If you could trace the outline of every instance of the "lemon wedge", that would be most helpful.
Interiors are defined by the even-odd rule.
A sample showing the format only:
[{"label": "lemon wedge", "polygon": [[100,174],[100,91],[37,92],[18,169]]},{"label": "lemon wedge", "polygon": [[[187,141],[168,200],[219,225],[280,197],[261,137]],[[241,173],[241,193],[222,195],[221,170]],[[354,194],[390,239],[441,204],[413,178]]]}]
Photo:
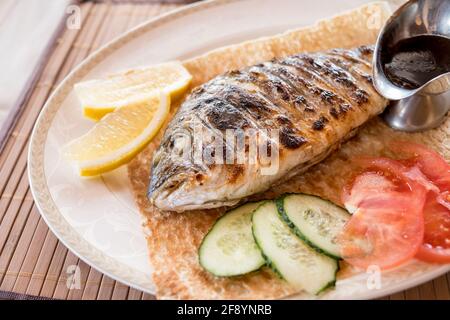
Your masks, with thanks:
[{"label": "lemon wedge", "polygon": [[154,94],[140,101],[117,109],[103,117],[100,121],[96,123],[92,129],[82,136],[72,141],[62,148],[64,156],[75,163],[81,176],[96,176],[116,168],[128,162],[142,150],[151,140],[157,133],[167,118],[170,110],[170,94],[162,90],[160,94]]},{"label": "lemon wedge", "polygon": [[174,61],[156,65],[129,70],[110,75],[102,79],[91,80],[75,84],[75,91],[78,97],[81,102],[84,116],[92,120],[97,121],[117,108],[142,102],[150,95],[163,89],[170,94],[172,101],[178,99],[188,88],[192,78],[191,74],[187,71],[179,61]]}]

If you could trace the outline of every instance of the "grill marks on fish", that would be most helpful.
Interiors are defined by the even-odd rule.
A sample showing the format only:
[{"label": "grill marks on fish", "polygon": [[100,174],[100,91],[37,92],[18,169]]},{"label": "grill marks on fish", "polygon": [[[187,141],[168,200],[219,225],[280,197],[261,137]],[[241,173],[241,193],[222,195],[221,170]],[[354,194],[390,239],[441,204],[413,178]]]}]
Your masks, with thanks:
[{"label": "grill marks on fish", "polygon": [[[354,77],[337,66],[331,66],[331,62],[327,60],[328,67],[320,62],[321,58],[319,55],[316,59],[310,56],[301,55],[300,59],[292,59],[285,62],[292,63],[296,66],[298,71],[301,72],[304,77],[308,78],[312,81],[315,81],[320,83],[326,91],[331,92],[336,90],[336,88],[341,89],[344,96],[340,98],[349,101],[346,103],[355,103],[360,106],[367,102],[367,92],[357,86]],[[322,91],[317,91],[317,94],[322,94]]]},{"label": "grill marks on fish", "polygon": [[207,117],[212,126],[222,131],[229,129],[244,129],[249,127],[249,123],[247,119],[243,116],[243,112],[231,105],[217,99],[214,104],[217,107],[209,109],[207,113]]},{"label": "grill marks on fish", "polygon": [[299,115],[293,103],[298,95],[297,95],[293,85],[277,76],[277,74],[270,72],[270,66],[259,65],[249,69],[250,78],[245,78],[244,82],[250,80],[252,84],[258,88],[259,93],[273,105],[278,107],[277,111],[269,115],[265,120],[269,127],[279,129],[280,141],[281,145],[288,149],[295,149],[306,143],[307,139],[301,129],[294,125]]},{"label": "grill marks on fish", "polygon": [[347,72],[351,72],[355,77],[355,78],[359,80],[363,80],[367,83],[365,84],[371,86],[373,85],[371,73],[371,67],[368,67],[364,64],[357,64],[356,68],[354,62],[348,60],[344,57],[340,56],[338,57],[334,56],[330,56],[330,61],[334,64],[347,71]]},{"label": "grill marks on fish", "polygon": [[[150,198],[157,199],[157,206],[163,209],[207,208],[236,203],[241,198],[265,189],[278,180],[291,175],[322,160],[330,151],[334,149],[360,125],[362,120],[381,112],[386,102],[377,94],[372,85],[370,60],[374,50],[370,46],[353,50],[336,49],[323,53],[301,54],[281,59],[276,59],[241,70],[230,71],[193,90],[167,128],[154,162],[149,190]],[[194,136],[193,120],[200,120],[204,131],[215,133],[223,144],[223,159],[226,160],[227,149],[234,147],[226,143],[226,131],[230,129],[237,130],[256,129],[259,133],[278,129],[279,141],[273,141],[267,134],[265,143],[269,154],[273,146],[278,147],[281,172],[270,178],[262,178],[257,164],[194,165],[191,153],[190,159],[181,161],[174,156],[181,138],[175,133],[187,129],[188,135]],[[238,136],[244,143],[246,154],[250,151],[246,137]],[[203,151],[209,151],[215,142],[209,139]],[[292,163],[286,167],[282,161]],[[191,199],[197,203],[186,204]]]},{"label": "grill marks on fish", "polygon": [[[305,111],[302,115],[303,120],[306,117],[313,120],[318,118],[325,117],[327,112],[333,115],[333,106],[330,110],[328,105],[333,105],[346,104],[344,100],[339,96],[327,90],[322,89],[298,75],[295,69],[281,64],[274,65],[281,77],[289,79],[289,82],[296,88],[299,95],[294,99],[293,104],[297,109]],[[336,115],[343,114],[342,113],[334,113]]]},{"label": "grill marks on fish", "polygon": [[294,69],[295,77],[300,80],[296,83],[306,89],[305,95],[299,96],[297,100],[299,102],[305,104],[305,111],[310,112],[315,112],[316,114],[314,121],[318,120],[322,117],[327,117],[327,113],[332,116],[337,117],[340,115],[344,115],[351,105],[351,102],[340,94],[332,92],[332,87],[320,77],[312,73],[300,63],[295,62],[294,58],[291,60],[287,60],[282,63],[289,65]]},{"label": "grill marks on fish", "polygon": [[293,94],[292,89],[286,86],[281,80],[274,77],[263,70],[258,68],[252,68],[246,73],[242,73],[231,78],[228,79],[231,81],[236,81],[239,86],[251,85],[253,89],[253,96],[257,96],[261,97],[266,105],[270,106],[269,108],[270,114],[264,114],[268,116],[266,120],[270,120],[276,115],[286,113],[286,108],[289,108],[289,101]]},{"label": "grill marks on fish", "polygon": [[267,100],[262,97],[254,92],[251,92],[245,88],[241,86],[230,83],[227,84],[225,83],[222,91],[217,93],[222,96],[222,99],[226,100],[231,104],[237,109],[248,117],[251,117],[256,125],[257,128],[260,121],[265,121],[268,125],[267,120],[271,120],[271,116],[277,111],[277,107],[267,102]]},{"label": "grill marks on fish", "polygon": [[328,121],[328,119],[322,116],[318,120],[314,121],[313,125],[313,129],[316,130],[322,130],[325,126]]}]

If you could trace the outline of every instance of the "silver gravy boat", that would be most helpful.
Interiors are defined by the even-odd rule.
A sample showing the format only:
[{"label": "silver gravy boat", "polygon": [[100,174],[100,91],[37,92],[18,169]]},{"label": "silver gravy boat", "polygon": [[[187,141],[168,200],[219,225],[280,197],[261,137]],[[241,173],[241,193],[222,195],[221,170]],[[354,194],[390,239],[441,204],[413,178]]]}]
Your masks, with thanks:
[{"label": "silver gravy boat", "polygon": [[383,96],[392,101],[382,116],[388,125],[395,129],[404,131],[413,132],[434,128],[441,124],[450,108],[450,72],[442,74],[424,84],[416,89],[406,89],[395,85],[389,80],[384,71],[382,59],[385,50],[402,40],[421,35],[436,35],[450,37],[450,0],[411,0],[399,8],[389,19],[379,35],[375,49],[373,65],[373,76],[375,88]]}]

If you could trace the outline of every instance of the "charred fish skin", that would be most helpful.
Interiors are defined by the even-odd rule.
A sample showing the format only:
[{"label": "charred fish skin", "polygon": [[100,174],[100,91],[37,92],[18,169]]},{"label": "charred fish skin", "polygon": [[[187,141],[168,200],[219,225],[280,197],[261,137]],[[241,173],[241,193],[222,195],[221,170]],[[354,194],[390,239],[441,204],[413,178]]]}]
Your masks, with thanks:
[{"label": "charred fish skin", "polygon": [[[371,65],[373,49],[370,45],[351,50],[339,49],[315,53],[304,53],[263,63],[241,70],[232,71],[217,77],[197,88],[189,95],[167,127],[160,146],[154,155],[148,194],[150,201],[161,210],[180,211],[211,208],[234,205],[244,198],[266,190],[273,185],[303,171],[321,161],[344,141],[355,134],[356,130],[369,119],[383,111],[388,102],[374,90],[371,77]],[[269,144],[278,151],[277,171],[268,175],[263,175],[261,162],[251,163],[206,163],[198,161],[198,154],[207,154],[213,150],[223,150],[221,157],[225,158],[226,151],[234,147],[225,138],[228,130],[266,132],[278,132],[277,139],[258,140],[258,144]],[[201,145],[197,145],[194,141],[199,132],[207,136]],[[246,160],[250,148],[244,138]],[[220,139],[209,137],[214,135]]]}]

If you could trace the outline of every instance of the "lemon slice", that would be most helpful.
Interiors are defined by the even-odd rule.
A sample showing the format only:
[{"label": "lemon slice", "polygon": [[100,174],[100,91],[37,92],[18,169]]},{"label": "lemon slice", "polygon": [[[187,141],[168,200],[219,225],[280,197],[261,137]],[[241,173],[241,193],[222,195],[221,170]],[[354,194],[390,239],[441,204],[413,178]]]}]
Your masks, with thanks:
[{"label": "lemon slice", "polygon": [[190,74],[178,60],[157,65],[124,71],[124,72],[114,74],[102,79],[88,81],[79,83],[75,85],[75,91],[82,104],[83,113],[86,117],[96,121],[100,120],[104,115],[120,107],[141,102],[150,95],[163,90],[170,93],[172,101],[178,99],[187,89],[192,78]]},{"label": "lemon slice", "polygon": [[64,156],[75,163],[81,176],[95,176],[114,169],[128,162],[144,148],[158,132],[169,114],[170,106],[170,94],[164,91],[157,95],[154,94],[142,101],[119,108],[108,114],[95,124],[93,128],[84,135],[72,141],[64,147],[62,151]]}]

